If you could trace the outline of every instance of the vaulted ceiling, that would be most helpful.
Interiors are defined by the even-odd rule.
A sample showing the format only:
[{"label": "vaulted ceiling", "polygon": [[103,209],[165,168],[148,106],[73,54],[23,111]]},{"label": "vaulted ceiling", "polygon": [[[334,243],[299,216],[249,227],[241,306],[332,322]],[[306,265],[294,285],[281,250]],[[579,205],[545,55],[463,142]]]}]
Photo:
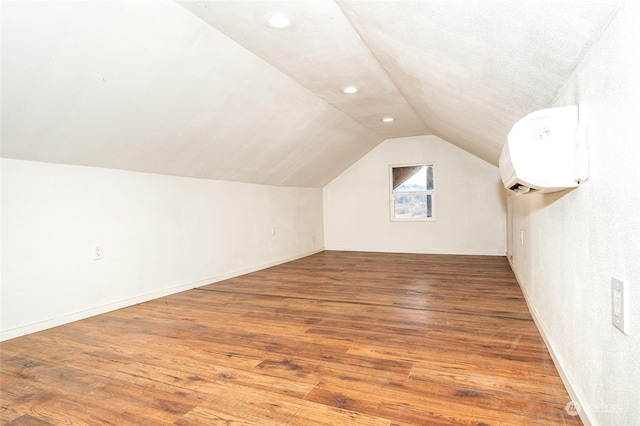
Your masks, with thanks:
[{"label": "vaulted ceiling", "polygon": [[[512,123],[532,111],[551,106],[560,90],[593,46],[618,8],[621,0],[487,0],[345,1],[325,0],[271,1],[56,1],[40,2],[4,0],[0,2],[2,25],[2,157],[112,168],[173,175],[294,186],[322,186],[385,139],[433,133],[494,165]],[[294,19],[289,30],[266,27],[265,16],[279,11]],[[343,87],[354,84],[361,90],[355,94],[343,94]],[[389,124],[380,119],[388,116],[396,118]]]}]

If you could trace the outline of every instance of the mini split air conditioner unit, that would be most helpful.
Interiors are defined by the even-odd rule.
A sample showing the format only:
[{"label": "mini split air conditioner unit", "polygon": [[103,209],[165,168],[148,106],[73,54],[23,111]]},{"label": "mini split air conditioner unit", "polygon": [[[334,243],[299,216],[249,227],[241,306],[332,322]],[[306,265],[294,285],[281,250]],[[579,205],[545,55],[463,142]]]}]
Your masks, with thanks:
[{"label": "mini split air conditioner unit", "polygon": [[578,106],[572,105],[564,107],[553,108],[536,111],[519,120],[510,131],[499,160],[500,175],[506,188],[518,194],[555,192],[579,186],[588,177],[587,172],[586,140],[584,132],[579,125]]}]

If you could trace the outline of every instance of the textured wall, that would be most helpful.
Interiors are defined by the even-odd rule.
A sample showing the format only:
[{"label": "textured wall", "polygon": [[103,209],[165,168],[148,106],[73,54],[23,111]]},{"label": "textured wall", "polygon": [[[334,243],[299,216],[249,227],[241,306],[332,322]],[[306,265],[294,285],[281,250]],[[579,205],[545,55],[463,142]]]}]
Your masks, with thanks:
[{"label": "textured wall", "polygon": [[[384,142],[340,175],[324,188],[324,207],[325,241],[326,249],[431,253],[476,254],[505,255],[505,220],[506,210],[498,171],[496,167],[435,136],[422,136],[388,140]],[[390,222],[389,193],[389,166],[435,162],[435,208],[436,222]]]},{"label": "textured wall", "polygon": [[[638,140],[638,119],[640,115],[640,61],[637,49],[640,42],[640,4],[628,1],[558,97],[557,106],[578,103],[588,134],[590,178],[582,187],[567,193],[513,197],[513,253],[514,267],[532,308],[562,371],[592,424],[605,426],[638,424],[640,417],[638,394],[640,390],[640,308],[640,192],[636,185],[640,178],[640,144]],[[610,281],[613,275],[628,281],[630,335],[626,336],[611,325]],[[524,233],[524,246],[518,241],[521,228]]]},{"label": "textured wall", "polygon": [[[323,248],[322,221],[322,193],[320,189],[290,188],[166,176],[87,167],[59,165],[2,159],[2,275],[1,326],[4,339],[181,290],[311,253]],[[91,260],[91,250],[95,242],[103,243],[104,260]]]}]

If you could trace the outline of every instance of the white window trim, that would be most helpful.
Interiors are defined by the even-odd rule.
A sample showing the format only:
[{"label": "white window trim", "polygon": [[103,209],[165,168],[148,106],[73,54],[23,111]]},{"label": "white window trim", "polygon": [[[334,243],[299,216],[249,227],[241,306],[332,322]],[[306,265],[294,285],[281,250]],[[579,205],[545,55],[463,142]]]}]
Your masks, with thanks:
[{"label": "white window trim", "polygon": [[[436,177],[436,171],[435,162],[425,162],[423,163],[401,164],[394,164],[389,166],[389,217],[391,222],[434,222],[436,218],[435,188],[437,180]],[[406,192],[406,194],[431,194],[432,206],[432,217],[404,218],[395,218],[395,210],[393,186],[393,169],[400,167],[415,167],[417,166],[433,166],[434,175],[433,179],[434,189],[432,190],[426,191]]]}]

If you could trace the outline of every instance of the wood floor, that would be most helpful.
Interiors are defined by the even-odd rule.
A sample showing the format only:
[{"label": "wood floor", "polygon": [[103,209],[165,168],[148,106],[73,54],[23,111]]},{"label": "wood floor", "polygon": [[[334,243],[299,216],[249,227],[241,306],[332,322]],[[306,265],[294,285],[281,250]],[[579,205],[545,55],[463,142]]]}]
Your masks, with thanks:
[{"label": "wood floor", "polygon": [[88,424],[193,425],[385,425],[580,425],[579,418],[568,415],[564,408],[570,400],[529,313],[507,261],[501,257],[389,254],[326,251],[297,261],[1,343],[1,393],[0,423],[10,425]]}]

